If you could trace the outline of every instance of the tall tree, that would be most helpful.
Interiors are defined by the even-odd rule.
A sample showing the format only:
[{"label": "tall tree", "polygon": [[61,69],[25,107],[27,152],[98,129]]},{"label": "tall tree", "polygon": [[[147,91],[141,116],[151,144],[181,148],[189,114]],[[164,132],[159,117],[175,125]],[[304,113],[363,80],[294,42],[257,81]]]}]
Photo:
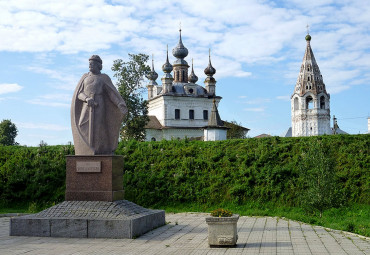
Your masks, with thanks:
[{"label": "tall tree", "polygon": [[148,123],[149,119],[147,115],[148,113],[148,102],[141,97],[145,89],[143,82],[145,74],[149,72],[150,68],[146,63],[148,60],[149,56],[144,54],[129,54],[129,61],[125,62],[121,59],[115,60],[112,69],[115,72],[114,76],[119,80],[117,82],[118,90],[125,101],[128,109],[128,113],[125,117],[121,131],[121,139],[125,140],[132,139],[141,141],[145,139],[145,131],[144,126]]},{"label": "tall tree", "polygon": [[247,135],[246,135],[249,129],[245,128],[240,124],[242,123],[238,123],[234,120],[235,121],[227,122],[229,121],[224,121],[224,126],[228,127],[229,128],[227,131],[227,139],[243,139],[247,138]]},{"label": "tall tree", "polygon": [[299,172],[304,184],[301,200],[303,207],[309,211],[313,211],[317,210],[322,218],[323,211],[330,208],[339,206],[344,200],[343,194],[341,193],[336,179],[335,162],[331,155],[330,146],[324,146],[323,142],[318,139],[315,139],[306,144],[306,149],[302,155],[299,165]]},{"label": "tall tree", "polygon": [[15,138],[17,135],[18,131],[15,124],[11,122],[11,120],[4,119],[0,124],[0,145],[16,145]]}]

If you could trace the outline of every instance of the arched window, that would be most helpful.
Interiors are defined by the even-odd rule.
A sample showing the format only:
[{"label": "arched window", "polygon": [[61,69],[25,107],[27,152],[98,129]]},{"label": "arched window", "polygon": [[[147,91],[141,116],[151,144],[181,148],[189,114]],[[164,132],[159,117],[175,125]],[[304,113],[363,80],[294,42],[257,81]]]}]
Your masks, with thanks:
[{"label": "arched window", "polygon": [[180,81],[180,72],[179,71],[175,72],[177,73],[176,77],[177,75],[177,81]]},{"label": "arched window", "polygon": [[320,109],[325,109],[325,98],[326,97],[322,96],[320,98]]},{"label": "arched window", "polygon": [[299,108],[299,104],[297,96],[294,100],[294,110],[298,110]]},{"label": "arched window", "polygon": [[185,70],[182,70],[182,81],[185,82],[185,76],[186,78],[185,71]]},{"label": "arched window", "polygon": [[308,81],[310,81],[310,76],[308,76]]},{"label": "arched window", "polygon": [[306,109],[313,109],[313,98],[311,96],[307,96],[306,99]]}]

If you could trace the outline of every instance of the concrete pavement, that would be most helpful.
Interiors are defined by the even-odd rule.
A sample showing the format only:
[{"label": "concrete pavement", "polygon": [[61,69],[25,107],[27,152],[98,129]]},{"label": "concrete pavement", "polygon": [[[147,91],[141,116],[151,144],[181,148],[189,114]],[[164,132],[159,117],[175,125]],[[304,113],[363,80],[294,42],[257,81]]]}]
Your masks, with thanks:
[{"label": "concrete pavement", "polygon": [[353,234],[334,230],[329,230],[322,227],[314,226],[290,220],[273,217],[240,217],[238,224],[238,233],[239,239],[235,248],[209,248],[207,237],[207,226],[205,222],[206,213],[180,213],[178,214],[166,214],[166,221],[170,223],[154,230],[136,239],[97,239],[75,238],[27,237],[9,236],[9,217],[0,218],[0,255],[17,254],[38,255],[51,254],[55,255],[64,254],[149,254],[264,254],[296,254],[303,255],[307,254],[364,255],[370,255],[370,239]]}]

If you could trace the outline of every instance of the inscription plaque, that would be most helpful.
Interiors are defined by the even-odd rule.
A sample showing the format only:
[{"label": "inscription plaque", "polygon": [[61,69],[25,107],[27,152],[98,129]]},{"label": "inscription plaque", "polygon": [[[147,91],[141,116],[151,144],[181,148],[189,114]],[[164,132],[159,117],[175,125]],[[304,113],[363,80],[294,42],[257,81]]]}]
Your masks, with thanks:
[{"label": "inscription plaque", "polygon": [[101,172],[101,161],[77,161],[76,164],[76,172],[83,172],[87,173],[96,172]]}]

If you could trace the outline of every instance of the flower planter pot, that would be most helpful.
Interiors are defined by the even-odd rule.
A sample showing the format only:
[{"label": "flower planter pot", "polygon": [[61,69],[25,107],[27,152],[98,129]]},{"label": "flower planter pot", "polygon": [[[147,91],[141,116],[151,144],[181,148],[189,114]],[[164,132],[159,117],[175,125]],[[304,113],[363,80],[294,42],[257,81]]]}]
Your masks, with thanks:
[{"label": "flower planter pot", "polygon": [[238,238],[237,231],[237,222],[239,218],[239,215],[235,214],[230,217],[206,217],[206,222],[208,225],[208,241],[210,246],[235,246]]}]

